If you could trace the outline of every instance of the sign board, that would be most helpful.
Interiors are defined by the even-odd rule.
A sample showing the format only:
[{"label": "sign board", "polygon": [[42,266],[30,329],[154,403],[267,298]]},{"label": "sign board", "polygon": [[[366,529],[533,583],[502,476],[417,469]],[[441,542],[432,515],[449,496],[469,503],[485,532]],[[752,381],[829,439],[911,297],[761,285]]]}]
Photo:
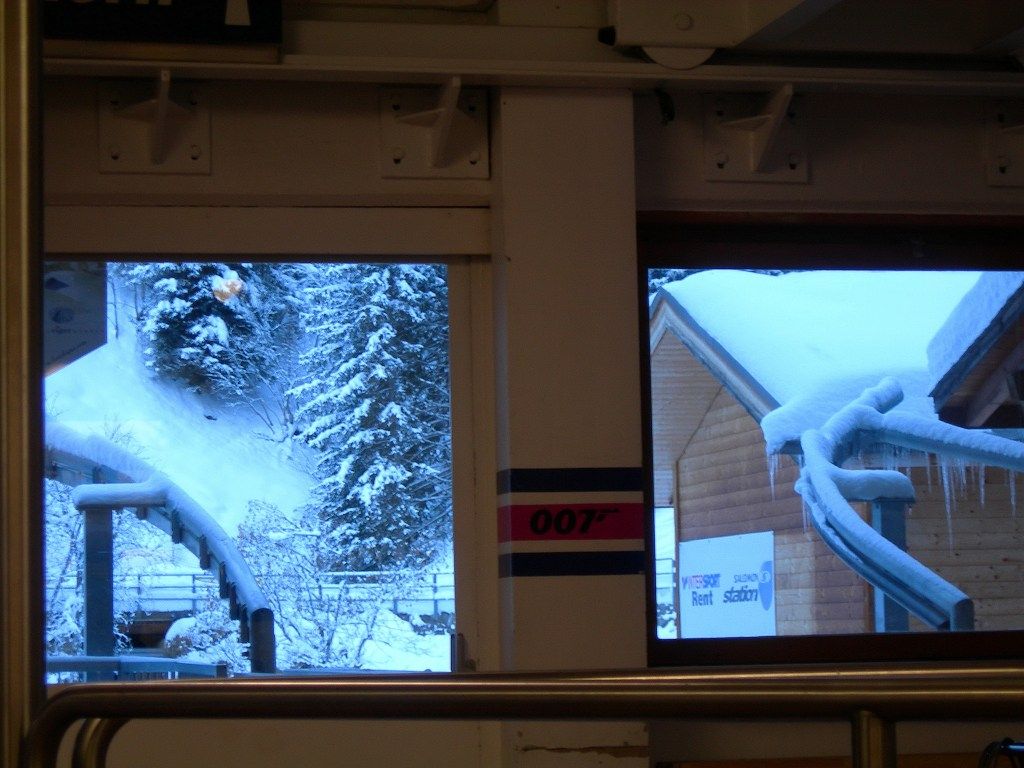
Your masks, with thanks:
[{"label": "sign board", "polygon": [[[132,52],[125,44],[147,46],[188,46],[188,56],[198,59],[221,60],[276,60],[282,37],[281,0],[42,0],[42,9],[46,56],[84,56],[102,54],[132,58]],[[263,54],[253,57],[253,49],[263,50]],[[218,48],[223,48],[224,57],[217,55]],[[249,54],[241,53],[243,48],[250,48]]]},{"label": "sign board", "polygon": [[740,535],[679,542],[679,565],[680,637],[692,638],[774,636],[776,632],[774,561],[774,533],[769,531]]},{"label": "sign board", "polygon": [[44,371],[48,374],[71,362],[106,343],[106,266],[102,263],[46,262],[43,275],[43,343]]}]

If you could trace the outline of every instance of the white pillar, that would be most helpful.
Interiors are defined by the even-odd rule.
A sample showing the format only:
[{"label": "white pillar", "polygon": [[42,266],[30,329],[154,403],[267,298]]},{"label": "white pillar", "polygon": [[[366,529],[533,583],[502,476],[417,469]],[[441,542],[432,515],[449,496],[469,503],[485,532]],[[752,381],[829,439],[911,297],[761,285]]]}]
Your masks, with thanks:
[{"label": "white pillar", "polygon": [[[497,428],[503,667],[507,670],[633,668],[645,666],[645,609],[641,474],[642,451],[634,191],[633,100],[629,91],[505,88],[497,95],[495,141],[494,275],[498,409]],[[646,765],[646,731],[640,723],[581,726],[512,724],[506,731],[506,755],[514,766]]]}]

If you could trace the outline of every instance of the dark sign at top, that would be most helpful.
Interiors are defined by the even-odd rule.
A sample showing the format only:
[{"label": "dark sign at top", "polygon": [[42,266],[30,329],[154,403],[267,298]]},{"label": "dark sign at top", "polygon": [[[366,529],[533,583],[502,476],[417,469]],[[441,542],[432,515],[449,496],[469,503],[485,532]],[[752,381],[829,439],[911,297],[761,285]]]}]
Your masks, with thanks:
[{"label": "dark sign at top", "polygon": [[281,45],[281,0],[40,0],[43,7],[44,37],[50,40],[96,41],[103,42],[219,45]]}]

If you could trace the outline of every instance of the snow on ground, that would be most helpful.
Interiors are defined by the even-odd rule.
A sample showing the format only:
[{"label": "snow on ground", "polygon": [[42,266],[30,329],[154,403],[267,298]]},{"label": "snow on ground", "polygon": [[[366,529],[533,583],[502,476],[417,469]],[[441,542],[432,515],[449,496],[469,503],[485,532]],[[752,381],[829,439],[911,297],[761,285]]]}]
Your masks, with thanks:
[{"label": "snow on ground", "polygon": [[280,444],[260,437],[262,424],[239,409],[227,410],[212,406],[201,397],[155,380],[138,358],[133,331],[123,331],[106,344],[45,378],[46,416],[84,435],[95,434],[111,439],[166,474],[233,535],[246,513],[249,500],[256,499],[277,505],[287,515],[306,502],[313,479],[283,456]]},{"label": "snow on ground", "polygon": [[417,635],[409,623],[385,610],[372,638],[367,640],[362,655],[364,669],[416,672],[451,672],[451,636],[446,634],[440,635]]},{"label": "snow on ground", "polygon": [[708,270],[664,286],[663,290],[676,301],[714,338],[782,405],[761,421],[769,451],[776,450],[809,428],[820,426],[830,415],[886,375],[897,377],[906,395],[902,408],[926,415],[934,415],[929,393],[932,382],[928,370],[927,345],[959,302],[980,278],[978,272],[815,270],[772,275],[733,270]]}]

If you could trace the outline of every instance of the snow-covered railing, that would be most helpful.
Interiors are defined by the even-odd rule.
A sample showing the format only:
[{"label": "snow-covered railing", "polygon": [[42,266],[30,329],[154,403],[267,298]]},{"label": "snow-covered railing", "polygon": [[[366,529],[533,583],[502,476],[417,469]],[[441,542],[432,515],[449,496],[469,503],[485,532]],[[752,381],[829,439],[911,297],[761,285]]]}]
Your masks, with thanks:
[{"label": "snow-covered railing", "polygon": [[51,422],[46,425],[46,445],[52,462],[66,464],[88,462],[127,482],[79,484],[72,492],[72,499],[78,510],[135,508],[140,518],[168,533],[174,542],[182,544],[196,555],[202,568],[213,571],[218,577],[221,598],[229,599],[231,617],[239,620],[241,640],[250,644],[250,663],[253,672],[276,672],[276,647],[273,610],[234,541],[204,509],[170,479],[133,455],[100,437],[81,435],[61,425]]},{"label": "snow-covered railing", "polygon": [[953,453],[962,459],[1018,471],[1024,470],[1024,445],[991,435],[924,418],[911,413],[891,412],[904,396],[897,380],[888,377],[833,415],[821,428],[802,434],[803,463],[797,489],[807,503],[813,525],[836,554],[863,577],[922,620],[936,628],[956,630],[973,629],[973,604],[968,596],[875,531],[852,508],[848,501],[913,500],[916,494],[909,478],[897,471],[881,469],[848,470],[839,466],[865,446],[878,443],[941,455]]},{"label": "snow-covered railing", "polygon": [[106,657],[80,656],[48,655],[46,659],[46,674],[58,677],[65,674],[79,675],[89,673],[98,673],[119,681],[151,679],[222,678],[229,675],[226,662],[212,663],[200,663],[184,661],[179,659],[124,655]]}]

